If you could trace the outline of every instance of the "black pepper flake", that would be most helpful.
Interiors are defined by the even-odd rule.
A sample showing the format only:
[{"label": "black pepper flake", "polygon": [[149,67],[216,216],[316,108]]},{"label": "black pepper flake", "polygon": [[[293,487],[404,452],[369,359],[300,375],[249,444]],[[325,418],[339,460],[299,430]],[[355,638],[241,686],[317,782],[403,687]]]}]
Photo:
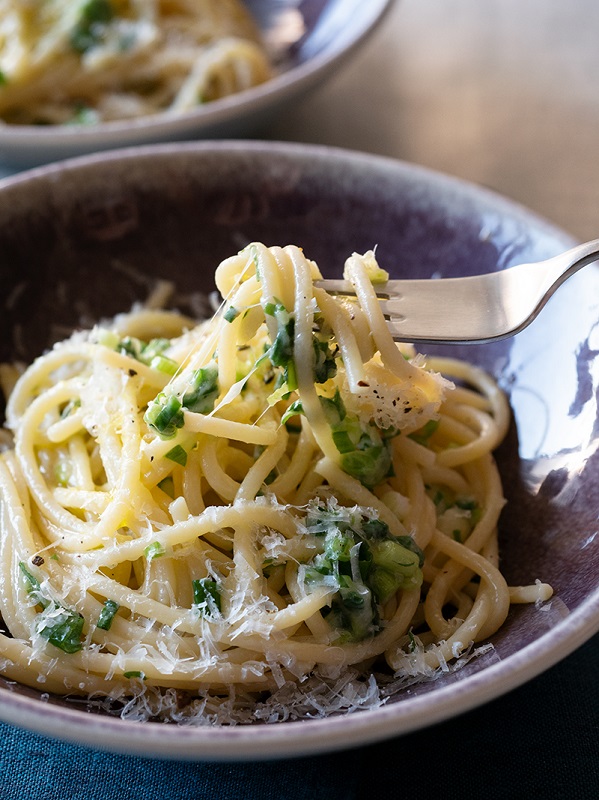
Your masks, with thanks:
[{"label": "black pepper flake", "polygon": [[137,371],[131,368],[131,369],[128,370],[128,373],[130,377],[134,377],[138,374]]},{"label": "black pepper flake", "polygon": [[40,566],[44,564],[44,559],[39,555],[37,555],[32,558],[32,564],[35,566]]},{"label": "black pepper flake", "polygon": [[368,387],[369,385],[369,383],[363,380],[359,380],[358,382],[358,386],[364,387]]}]

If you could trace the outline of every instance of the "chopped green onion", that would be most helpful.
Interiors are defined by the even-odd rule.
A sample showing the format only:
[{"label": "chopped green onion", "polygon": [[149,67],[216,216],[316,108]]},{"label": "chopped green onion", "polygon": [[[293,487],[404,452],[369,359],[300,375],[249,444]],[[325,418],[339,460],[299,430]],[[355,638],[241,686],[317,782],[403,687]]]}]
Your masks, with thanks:
[{"label": "chopped green onion", "polygon": [[378,617],[371,590],[363,583],[358,583],[347,577],[342,575],[340,588],[332,603],[332,616],[339,627],[346,631],[346,637],[348,641],[361,641],[378,630]]},{"label": "chopped green onion", "polygon": [[146,363],[150,363],[155,356],[163,354],[166,349],[170,346],[170,339],[162,337],[152,339],[146,344],[142,344],[141,355],[141,359]]},{"label": "chopped green onion", "polygon": [[71,47],[81,55],[102,42],[104,26],[114,18],[114,11],[110,0],[89,0],[81,7],[79,20],[71,32],[70,39]]},{"label": "chopped green onion", "polygon": [[196,413],[206,414],[212,411],[219,393],[218,380],[218,367],[212,365],[196,370],[193,374],[190,382],[191,390],[185,393],[182,399],[182,405],[190,411]]},{"label": "chopped green onion", "polygon": [[73,124],[84,125],[93,125],[99,123],[99,115],[97,110],[88,106],[79,103],[74,110],[73,116],[68,120],[66,124],[75,125]]},{"label": "chopped green onion", "polygon": [[363,584],[361,585],[350,579],[344,576],[339,592],[343,604],[346,608],[353,609],[362,609],[366,606],[365,599],[369,597],[370,593]]},{"label": "chopped green onion", "polygon": [[145,680],[145,675],[142,671],[138,671],[134,670],[135,671],[128,671],[123,673],[123,677],[127,679],[136,679]]},{"label": "chopped green onion", "polygon": [[430,438],[436,431],[439,426],[439,420],[429,420],[426,424],[416,431],[408,435],[408,437],[422,445],[427,445]]},{"label": "chopped green onion", "polygon": [[172,359],[164,355],[164,351],[170,346],[170,340],[165,338],[155,338],[146,343],[141,340],[134,337],[125,337],[116,346],[117,351],[129,356],[145,364],[151,368],[171,376],[175,374],[179,368],[178,363]]},{"label": "chopped green onion", "polygon": [[164,455],[165,457],[182,466],[186,466],[187,462],[187,457],[188,455],[185,449],[180,445],[176,445]]},{"label": "chopped green onion", "polygon": [[77,612],[66,608],[59,607],[56,611],[49,612],[41,615],[37,630],[39,634],[53,645],[69,655],[78,652],[83,648],[81,640],[84,622],[84,618]]},{"label": "chopped green onion", "polygon": [[437,508],[437,513],[441,513],[454,505],[453,494],[442,488],[437,488],[435,489],[431,489],[433,502]]},{"label": "chopped green onion", "polygon": [[162,355],[155,355],[152,359],[149,365],[151,368],[161,372],[172,376],[177,372],[179,365],[174,360]]},{"label": "chopped green onion", "polygon": [[221,591],[218,583],[210,578],[201,578],[192,581],[193,593],[193,604],[197,606],[201,606],[200,612],[209,615],[214,615],[221,612]]},{"label": "chopped green onion", "polygon": [[325,558],[331,561],[346,562],[351,562],[351,552],[356,542],[352,533],[343,533],[338,530],[332,530],[326,537],[324,554]]},{"label": "chopped green onion", "polygon": [[285,369],[285,381],[289,391],[293,391],[298,388],[298,384],[297,373],[295,363],[293,360],[290,360],[287,365]]},{"label": "chopped green onion", "polygon": [[240,312],[239,310],[232,306],[229,307],[223,316],[224,320],[231,323],[239,316]]},{"label": "chopped green onion", "polygon": [[282,424],[286,424],[289,419],[296,415],[303,414],[303,406],[300,400],[296,400],[289,406],[283,415],[281,419]]},{"label": "chopped green onion", "polygon": [[169,475],[157,484],[160,489],[173,499],[175,494],[174,487],[174,482],[172,476]]},{"label": "chopped green onion", "polygon": [[[323,396],[319,397],[320,403],[328,423],[331,425],[337,425],[345,420],[347,415],[346,409],[338,389],[336,389],[335,395],[331,398]],[[350,423],[357,425],[357,420],[354,418]],[[351,420],[348,420],[348,426]]]},{"label": "chopped green onion", "polygon": [[337,369],[335,358],[336,353],[331,350],[327,341],[322,341],[313,335],[314,369],[315,379],[317,383],[324,383],[331,378],[335,376]]},{"label": "chopped green onion", "polygon": [[269,357],[273,366],[287,367],[289,363],[293,358],[293,347],[294,321],[292,317],[287,323],[283,325],[279,324],[279,328],[277,334],[270,350]]},{"label": "chopped green onion", "polygon": [[384,603],[401,588],[419,586],[422,581],[422,574],[419,567],[419,555],[391,539],[370,543],[373,565],[368,580],[379,602]]},{"label": "chopped green onion", "polygon": [[456,498],[455,505],[459,508],[463,510],[468,510],[472,511],[476,509],[478,505],[476,499],[469,497],[462,497],[460,498]]},{"label": "chopped green onion", "polygon": [[37,605],[41,605],[46,613],[39,614],[37,630],[40,635],[58,648],[69,654],[75,653],[82,649],[81,636],[84,623],[83,617],[77,612],[67,608],[53,604],[42,592],[40,582],[27,568],[23,562],[19,562],[19,566],[24,578],[28,593],[32,596]]},{"label": "chopped green onion", "polygon": [[402,546],[416,554],[418,557],[418,564],[421,569],[424,564],[425,556],[423,550],[419,547],[411,536],[406,535],[402,535],[395,538],[395,540]]},{"label": "chopped green onion", "polygon": [[333,590],[327,621],[340,631],[343,641],[358,641],[380,630],[377,603],[384,603],[402,588],[416,588],[421,585],[423,578],[421,570],[425,555],[410,537],[393,537],[385,521],[367,517],[357,510],[319,502],[309,505],[306,521],[307,532],[317,537],[324,535],[320,551],[304,567],[304,581],[307,586],[321,586]]},{"label": "chopped green onion", "polygon": [[[362,529],[364,534],[368,540],[373,540],[389,538],[391,536],[389,526],[385,522],[374,517],[373,519],[369,519],[362,523]],[[411,537],[403,537],[407,539]]]},{"label": "chopped green onion", "polygon": [[333,441],[339,453],[343,454],[351,452],[355,450],[355,445],[346,430],[333,430],[332,435]]},{"label": "chopped green onion", "polygon": [[106,347],[112,350],[117,350],[120,343],[120,339],[117,333],[108,329],[102,328],[98,330],[97,337],[98,344]]},{"label": "chopped green onion", "polygon": [[367,270],[369,279],[373,285],[381,284],[386,283],[389,279],[389,273],[385,270],[379,268],[371,269],[373,268]]},{"label": "chopped green onion", "polygon": [[141,339],[136,339],[135,336],[125,336],[125,338],[119,341],[116,347],[117,352],[118,352],[125,356],[130,356],[138,361],[139,361],[144,345]]},{"label": "chopped green onion", "polygon": [[77,399],[69,401],[64,407],[61,411],[60,416],[62,420],[67,417],[77,409],[81,407],[81,401],[78,397]]},{"label": "chopped green onion", "polygon": [[177,429],[183,427],[184,423],[184,419],[181,401],[174,395],[167,395],[161,392],[149,406],[143,418],[149,426],[158,433],[161,438],[165,439],[174,438]]},{"label": "chopped green onion", "polygon": [[340,463],[341,468],[348,474],[356,478],[367,488],[372,488],[390,475],[392,464],[390,452],[385,443],[379,446],[373,446],[363,450],[356,450],[343,454]]},{"label": "chopped green onion", "polygon": [[107,599],[104,604],[97,621],[96,626],[101,629],[109,631],[114,618],[120,606],[115,600]]},{"label": "chopped green onion", "polygon": [[154,369],[169,375],[174,375],[180,366],[172,359],[163,354],[170,347],[170,340],[163,337],[153,339],[146,343],[137,337],[127,336],[120,340],[115,332],[105,331],[99,334],[99,342]]},{"label": "chopped green onion", "polygon": [[383,569],[375,569],[370,577],[370,583],[379,602],[384,603],[393,596],[401,585],[393,572]]},{"label": "chopped green onion", "polygon": [[281,385],[266,398],[266,401],[270,407],[276,405],[279,401],[288,399],[291,392],[290,388],[285,381]]},{"label": "chopped green onion", "polygon": [[148,561],[151,561],[156,558],[160,557],[164,555],[166,551],[161,543],[157,541],[147,546],[144,550],[144,553]]},{"label": "chopped green onion", "polygon": [[265,313],[275,317],[278,326],[275,338],[268,350],[268,356],[272,365],[284,369],[284,380],[290,392],[297,388],[297,378],[295,364],[293,360],[294,350],[294,318],[281,302],[267,302],[264,307]]},{"label": "chopped green onion", "polygon": [[49,601],[42,595],[40,582],[27,568],[24,562],[19,562],[19,567],[23,575],[25,584],[28,594],[32,596],[36,603],[45,608],[49,605]]}]

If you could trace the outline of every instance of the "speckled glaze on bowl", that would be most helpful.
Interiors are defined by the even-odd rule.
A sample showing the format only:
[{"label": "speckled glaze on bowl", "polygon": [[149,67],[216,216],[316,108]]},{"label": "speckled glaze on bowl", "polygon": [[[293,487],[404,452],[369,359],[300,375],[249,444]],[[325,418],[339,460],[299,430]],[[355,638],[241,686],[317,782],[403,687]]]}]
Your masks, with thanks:
[{"label": "speckled glaze on bowl", "polygon": [[[405,163],[329,148],[255,142],[209,142],[179,145],[160,145],[89,157],[37,170],[0,182],[0,359],[29,359],[75,324],[128,309],[133,300],[145,297],[154,276],[176,280],[181,299],[212,288],[212,273],[218,261],[255,239],[270,244],[299,243],[329,276],[339,274],[346,255],[376,246],[380,262],[395,276],[427,277],[478,273],[546,257],[574,244],[568,236],[526,210],[486,190]],[[502,567],[510,583],[527,583],[538,578],[553,584],[556,596],[543,611],[529,606],[515,608],[493,641],[494,650],[454,674],[408,690],[381,708],[323,720],[218,728],[128,722],[86,711],[86,707],[0,680],[0,718],[15,725],[95,747],[159,757],[201,760],[239,760],[315,754],[407,733],[471,709],[527,681],[573,651],[599,629],[599,483],[597,386],[599,382],[599,270],[591,264],[563,285],[529,328],[510,340],[492,344],[437,349],[467,358],[496,374],[509,395],[514,417],[511,433],[497,454],[508,500],[500,530]]]},{"label": "speckled glaze on bowl", "polygon": [[126,121],[117,121],[85,126],[9,126],[0,124],[0,166],[23,168],[106,149],[161,142],[256,135],[289,104],[296,101],[334,74],[376,28],[395,0],[254,0],[243,0],[257,22],[275,58],[276,75],[264,84],[177,115],[164,113]]}]

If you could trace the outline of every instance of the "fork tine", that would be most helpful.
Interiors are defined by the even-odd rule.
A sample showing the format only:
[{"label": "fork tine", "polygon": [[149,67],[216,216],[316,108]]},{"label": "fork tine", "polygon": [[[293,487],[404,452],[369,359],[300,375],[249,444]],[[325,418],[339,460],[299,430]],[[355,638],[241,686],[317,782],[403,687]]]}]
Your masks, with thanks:
[{"label": "fork tine", "polygon": [[[425,343],[486,341],[501,335],[507,323],[506,316],[500,302],[500,296],[489,283],[490,276],[481,276],[432,280],[391,280],[386,283],[375,286],[380,306],[393,338],[399,341],[420,342]],[[350,282],[337,280],[325,280],[315,284],[331,293],[351,297],[356,295]],[[497,325],[481,339],[481,326],[488,327],[491,314]]]},{"label": "fork tine", "polygon": [[[400,341],[430,343],[483,343],[511,336],[523,329],[535,318],[548,299],[564,281],[582,267],[599,259],[599,239],[583,243],[544,261],[518,265],[492,273],[456,278],[390,280],[375,287],[382,310],[394,339]],[[351,297],[355,294],[351,283],[341,280],[322,280],[315,285],[332,293]]]},{"label": "fork tine", "polygon": [[[388,321],[388,326],[394,338],[398,340],[427,343],[450,342],[468,342],[490,340],[501,336],[510,323],[503,305],[501,293],[497,291],[497,283],[491,276],[477,276],[460,279],[410,280],[398,282],[388,288],[389,298],[380,301],[381,309]],[[481,330],[486,332],[481,338]]]}]

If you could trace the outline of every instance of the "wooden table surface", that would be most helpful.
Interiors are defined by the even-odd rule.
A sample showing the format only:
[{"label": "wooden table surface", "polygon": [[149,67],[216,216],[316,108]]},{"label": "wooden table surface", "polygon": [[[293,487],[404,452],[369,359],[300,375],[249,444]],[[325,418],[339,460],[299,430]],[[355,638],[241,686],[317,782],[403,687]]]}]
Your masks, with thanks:
[{"label": "wooden table surface", "polygon": [[312,96],[298,106],[268,132],[269,138],[316,142],[387,155],[417,163],[482,184],[528,206],[581,239],[599,238],[599,3],[594,0],[398,0],[382,24],[348,64]]}]

